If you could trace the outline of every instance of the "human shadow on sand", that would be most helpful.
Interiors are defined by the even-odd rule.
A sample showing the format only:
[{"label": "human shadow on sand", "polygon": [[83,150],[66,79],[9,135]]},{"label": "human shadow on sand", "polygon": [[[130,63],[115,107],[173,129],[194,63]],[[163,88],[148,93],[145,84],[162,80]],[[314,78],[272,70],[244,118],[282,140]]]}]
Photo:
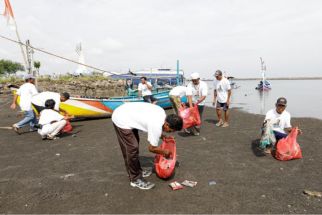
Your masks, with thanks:
[{"label": "human shadow on sand", "polygon": [[219,120],[211,119],[207,119],[203,120],[206,121],[206,122],[211,124],[215,124],[219,122]]},{"label": "human shadow on sand", "polygon": [[251,148],[255,156],[259,157],[263,157],[266,156],[266,155],[263,150],[259,148],[260,139],[256,139],[252,141],[251,144]]}]

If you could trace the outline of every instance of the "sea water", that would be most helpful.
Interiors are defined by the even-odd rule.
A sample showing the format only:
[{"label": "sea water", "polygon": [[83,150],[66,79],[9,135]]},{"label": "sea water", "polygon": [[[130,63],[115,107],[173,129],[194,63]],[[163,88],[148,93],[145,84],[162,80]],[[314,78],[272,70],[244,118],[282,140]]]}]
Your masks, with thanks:
[{"label": "sea water", "polygon": [[[231,107],[235,108],[239,108],[250,113],[260,114],[265,115],[267,111],[275,107],[276,100],[280,97],[284,97],[288,100],[287,109],[291,114],[292,117],[309,117],[322,119],[322,80],[270,80],[272,89],[268,91],[260,91],[255,89],[255,88],[259,82],[258,80],[236,80],[235,83],[238,88],[232,90],[232,94]],[[206,101],[206,106],[212,106],[213,96],[213,81],[206,81],[209,87],[209,92]]]}]

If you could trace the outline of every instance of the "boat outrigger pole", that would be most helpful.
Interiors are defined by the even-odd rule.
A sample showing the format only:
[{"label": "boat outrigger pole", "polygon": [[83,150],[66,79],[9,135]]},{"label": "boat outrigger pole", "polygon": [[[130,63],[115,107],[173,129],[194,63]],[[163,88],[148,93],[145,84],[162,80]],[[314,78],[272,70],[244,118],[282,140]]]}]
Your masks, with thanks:
[{"label": "boat outrigger pole", "polygon": [[179,60],[177,60],[177,71],[176,78],[177,86],[181,85],[180,84],[179,75]]}]

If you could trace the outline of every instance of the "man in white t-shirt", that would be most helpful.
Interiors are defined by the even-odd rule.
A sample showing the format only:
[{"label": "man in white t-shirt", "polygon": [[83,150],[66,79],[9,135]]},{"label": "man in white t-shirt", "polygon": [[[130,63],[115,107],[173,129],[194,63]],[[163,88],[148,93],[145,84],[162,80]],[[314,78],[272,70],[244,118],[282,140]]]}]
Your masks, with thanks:
[{"label": "man in white t-shirt", "polygon": [[39,114],[44,108],[45,110],[45,102],[50,99],[52,99],[55,101],[55,105],[54,110],[59,111],[60,111],[59,107],[61,102],[63,102],[67,101],[70,97],[69,93],[65,92],[60,94],[60,93],[46,91],[44,92],[39,93],[31,98],[33,99],[31,100],[33,105]]},{"label": "man in white t-shirt", "polygon": [[38,129],[38,133],[41,135],[43,140],[46,139],[53,140],[57,139],[56,135],[64,128],[69,118],[68,116],[64,116],[60,114],[59,113],[58,111],[54,110],[55,106],[55,101],[52,99],[47,99],[45,103],[45,109],[40,112],[39,125],[41,125],[41,129]]},{"label": "man in white t-shirt", "polygon": [[[203,81],[200,80],[200,76],[199,73],[191,73],[191,80],[193,81],[188,84],[186,93],[188,100],[189,105],[190,109],[194,105],[198,105],[199,115],[200,113],[200,117],[202,120],[202,115],[204,110],[205,102],[206,97],[208,93],[208,88],[207,84]],[[190,129],[190,131],[192,131],[194,135],[199,135],[200,131],[200,126],[196,126]]]},{"label": "man in white t-shirt", "polygon": [[[231,94],[231,86],[229,80],[223,76],[222,72],[218,69],[215,73],[214,88],[214,96],[213,105],[216,106],[216,111],[218,119],[218,123],[216,123],[216,126],[228,127],[229,125],[228,121],[229,119],[229,109]],[[224,120],[222,120],[222,109],[224,112]]]},{"label": "man in white t-shirt", "polygon": [[186,96],[187,87],[183,86],[175,86],[169,93],[169,98],[171,102],[175,113],[178,115],[178,111],[181,106],[181,98],[185,96]]},{"label": "man in white t-shirt", "polygon": [[[287,105],[287,99],[283,97],[279,97],[275,105],[276,107],[277,108],[269,110],[266,114],[264,123],[269,121],[269,122],[272,126],[273,130],[276,140],[276,142],[281,139],[287,136],[290,131],[292,130],[291,121],[291,117],[290,113],[285,110]],[[302,133],[300,129],[299,128],[299,133]]]},{"label": "man in white t-shirt", "polygon": [[157,103],[157,99],[152,95],[152,88],[153,88],[151,83],[149,82],[148,82],[146,77],[141,77],[141,84],[140,82],[138,86],[139,96],[143,96],[144,101],[150,103],[155,104]]},{"label": "man in white t-shirt", "polygon": [[36,116],[32,108],[31,100],[34,95],[38,94],[38,92],[34,84],[35,82],[35,78],[31,75],[29,74],[25,76],[25,79],[26,83],[25,83],[19,88],[14,96],[12,106],[11,104],[11,109],[15,109],[16,107],[18,96],[20,96],[20,100],[19,105],[24,114],[24,119],[16,123],[12,126],[14,131],[19,134],[21,134],[20,133],[19,129],[29,124],[30,126],[30,131],[35,131],[34,125],[38,122],[37,121]]},{"label": "man in white t-shirt", "polygon": [[165,155],[163,156],[170,157],[170,151],[162,149],[158,146],[160,137],[164,136],[162,132],[172,132],[181,130],[183,125],[182,118],[174,114],[166,116],[165,111],[159,106],[147,103],[139,102],[132,102],[126,103],[116,108],[112,115],[112,120],[123,156],[130,181],[130,185],[142,189],[150,189],[154,187],[154,184],[147,181],[142,178],[151,175],[151,171],[142,171],[139,159],[139,130],[147,133],[147,139],[149,143],[148,148],[150,152]]}]

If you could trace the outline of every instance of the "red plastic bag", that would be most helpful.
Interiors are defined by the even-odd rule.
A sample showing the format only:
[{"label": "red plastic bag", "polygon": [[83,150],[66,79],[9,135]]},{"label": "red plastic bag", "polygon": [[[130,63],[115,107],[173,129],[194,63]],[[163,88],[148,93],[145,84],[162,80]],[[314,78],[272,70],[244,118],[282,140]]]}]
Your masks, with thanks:
[{"label": "red plastic bag", "polygon": [[170,177],[174,174],[176,161],[176,143],[173,137],[169,137],[164,139],[163,142],[160,147],[162,148],[160,149],[166,149],[170,151],[171,152],[171,156],[169,158],[165,158],[163,155],[157,154],[155,157],[155,162],[154,160],[156,174],[161,178],[166,179]]},{"label": "red plastic bag", "polygon": [[66,124],[62,130],[61,129],[61,133],[71,133],[73,129],[71,124],[70,121],[69,122],[67,119]]},{"label": "red plastic bag", "polygon": [[200,116],[198,109],[198,105],[194,105],[193,108],[191,108],[183,106],[180,108],[179,109],[179,115],[183,120],[183,128],[189,128],[193,126],[196,126],[201,125],[201,121]]},{"label": "red plastic bag", "polygon": [[297,142],[298,129],[297,128],[293,128],[290,133],[287,137],[280,140],[278,142],[276,146],[275,158],[282,161],[290,160],[295,159],[301,159],[302,157],[302,152],[298,143]]}]

